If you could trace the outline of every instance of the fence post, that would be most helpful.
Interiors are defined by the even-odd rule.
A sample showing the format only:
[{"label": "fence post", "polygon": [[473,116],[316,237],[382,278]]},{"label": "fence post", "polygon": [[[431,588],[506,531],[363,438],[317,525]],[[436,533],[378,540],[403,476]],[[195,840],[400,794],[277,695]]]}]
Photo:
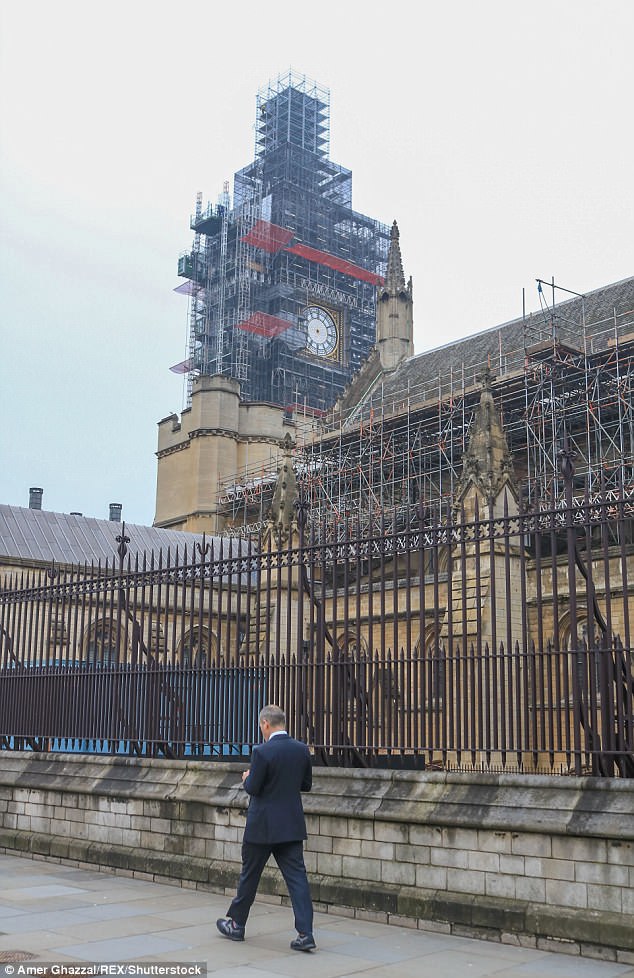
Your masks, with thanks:
[{"label": "fence post", "polygon": [[[575,775],[581,775],[581,741],[582,709],[580,683],[577,665],[577,658],[579,651],[579,643],[577,627],[576,574],[576,532],[573,520],[573,483],[575,471],[573,450],[571,450],[567,433],[564,433],[564,446],[560,452],[560,467],[564,482],[566,539],[567,543],[567,564],[570,628],[569,648],[564,663],[569,672],[571,680],[572,698],[573,750]],[[565,656],[567,650],[562,650]]]}]

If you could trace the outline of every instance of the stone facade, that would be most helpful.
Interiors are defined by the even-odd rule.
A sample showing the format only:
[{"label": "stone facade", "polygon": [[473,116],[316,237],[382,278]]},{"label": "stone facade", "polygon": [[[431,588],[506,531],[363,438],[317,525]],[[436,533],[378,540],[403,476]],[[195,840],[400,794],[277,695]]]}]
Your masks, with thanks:
[{"label": "stone facade", "polygon": [[[318,908],[406,924],[539,946],[549,942],[568,951],[631,961],[634,950],[634,786],[631,782],[586,778],[559,778],[400,772],[315,769],[314,790],[305,797],[309,836],[306,846],[307,867]],[[178,762],[144,759],[3,753],[0,757],[0,848],[205,886],[218,891],[233,891],[238,876],[246,797],[239,783],[242,766],[235,763]],[[261,892],[284,900],[285,888],[273,866],[266,869]]]},{"label": "stone facade", "polygon": [[268,471],[281,455],[281,446],[287,433],[292,435],[294,427],[282,408],[271,404],[241,401],[239,383],[231,378],[218,376],[200,377],[194,385],[190,407],[183,411],[180,418],[172,414],[159,423],[158,448],[157,492],[155,526],[198,532],[216,533],[224,529],[218,517],[219,484],[247,468],[257,472],[259,467]]}]

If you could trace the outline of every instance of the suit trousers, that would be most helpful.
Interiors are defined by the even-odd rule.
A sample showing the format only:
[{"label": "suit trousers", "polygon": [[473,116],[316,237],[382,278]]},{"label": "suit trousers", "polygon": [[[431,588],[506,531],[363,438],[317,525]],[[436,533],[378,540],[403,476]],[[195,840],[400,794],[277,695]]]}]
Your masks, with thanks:
[{"label": "suit trousers", "polygon": [[227,913],[238,925],[245,926],[252,905],[254,901],[262,873],[272,853],[285,881],[291,901],[295,919],[295,926],[299,934],[312,934],[313,920],[313,908],[303,855],[303,844],[300,840],[276,844],[259,844],[243,842],[242,849],[242,866],[236,894]]}]

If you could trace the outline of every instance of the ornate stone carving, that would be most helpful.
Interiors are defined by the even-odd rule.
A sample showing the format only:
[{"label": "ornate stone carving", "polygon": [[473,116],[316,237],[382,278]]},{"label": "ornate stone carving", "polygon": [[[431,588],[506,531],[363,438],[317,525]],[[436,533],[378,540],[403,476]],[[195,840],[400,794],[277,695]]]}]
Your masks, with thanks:
[{"label": "ornate stone carving", "polygon": [[296,502],[298,495],[296,478],[292,463],[292,450],[294,446],[290,436],[287,432],[282,442],[283,454],[281,465],[278,470],[277,480],[268,516],[268,531],[275,535],[276,540],[280,538],[287,540],[290,533],[296,531],[297,527],[296,518]]},{"label": "ornate stone carving", "polygon": [[517,499],[517,490],[512,461],[505,435],[491,389],[492,373],[488,367],[482,377],[482,392],[470,434],[468,447],[463,459],[463,471],[457,492],[457,500],[463,500],[471,486],[487,501],[495,500],[506,486]]}]

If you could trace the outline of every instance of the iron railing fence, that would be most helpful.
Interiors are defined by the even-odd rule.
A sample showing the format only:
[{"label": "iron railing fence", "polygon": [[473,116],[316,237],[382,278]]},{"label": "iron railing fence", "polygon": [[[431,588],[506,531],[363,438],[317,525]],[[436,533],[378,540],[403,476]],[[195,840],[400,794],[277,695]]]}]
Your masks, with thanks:
[{"label": "iron railing fence", "polygon": [[367,534],[361,522],[344,521],[336,538],[308,521],[300,504],[297,529],[282,538],[203,543],[194,550],[128,559],[123,545],[108,565],[25,573],[7,580],[0,594],[0,746],[6,749],[57,749],[221,758],[249,752],[258,735],[257,714],[264,702],[279,702],[287,711],[291,732],[310,743],[319,763],[473,769],[634,776],[634,669],[632,619],[634,493],[622,487],[573,497],[573,474],[569,473],[567,497],[525,513],[509,492],[484,509],[470,500],[437,511],[412,507],[406,520]]}]

